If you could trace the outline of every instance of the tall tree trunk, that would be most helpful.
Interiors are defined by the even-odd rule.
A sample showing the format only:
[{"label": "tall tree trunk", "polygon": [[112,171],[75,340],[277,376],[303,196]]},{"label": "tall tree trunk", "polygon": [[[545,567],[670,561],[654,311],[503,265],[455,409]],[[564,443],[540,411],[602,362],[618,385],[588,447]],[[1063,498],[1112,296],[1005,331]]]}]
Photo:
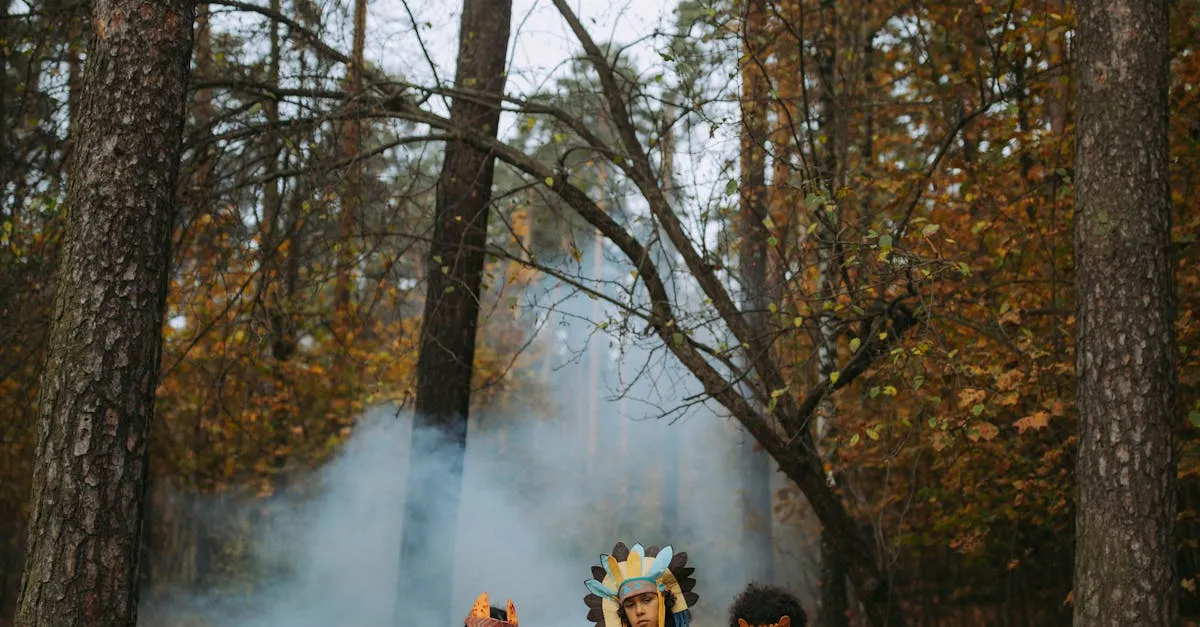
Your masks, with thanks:
[{"label": "tall tree trunk", "polygon": [[[355,159],[347,169],[343,190],[338,245],[337,272],[335,287],[335,309],[340,325],[349,324],[352,274],[355,257],[354,235],[363,191],[363,164]],[[349,96],[347,118],[344,126],[343,155],[346,159],[354,159],[361,153],[362,124],[359,115],[359,101],[363,77],[366,18],[366,0],[355,0],[353,42],[351,61],[347,72],[346,91]]]},{"label": "tall tree trunk", "polygon": [[16,622],[21,625],[136,625],[139,539],[142,524],[149,434],[158,376],[170,250],[195,4],[193,0],[166,0],[150,4],[128,0],[111,0],[92,4],[91,29],[76,143],[68,184],[68,215],[51,330],[38,404],[39,427],[27,558]]},{"label": "tall tree trunk", "polygon": [[[740,207],[738,223],[739,247],[739,272],[745,294],[744,305],[756,344],[747,350],[771,353],[773,340],[768,311],[769,304],[778,302],[777,290],[768,281],[768,257],[772,254],[766,197],[766,144],[768,137],[767,114],[768,84],[763,68],[767,62],[766,0],[746,0],[744,11],[742,86],[741,104],[743,121],[740,144]],[[753,438],[748,438],[740,450],[739,473],[742,479],[743,537],[748,579],[769,582],[773,576],[772,495],[770,484],[770,462],[767,454],[756,446]]]},{"label": "tall tree trunk", "polygon": [[[455,542],[441,534],[456,530],[463,459],[465,452],[481,285],[495,157],[462,141],[449,141],[438,185],[434,231],[430,251],[427,291],[417,369],[417,388],[401,553],[400,597],[403,607],[427,606],[433,614],[422,617],[422,624],[449,624]],[[511,18],[511,0],[464,0],[455,84],[458,89],[483,92],[478,98],[454,98],[449,116],[456,126],[495,137],[498,130]],[[406,623],[412,619],[401,614],[397,619]]]},{"label": "tall tree trunk", "polygon": [[[661,467],[663,471],[662,526],[664,537],[678,537],[682,530],[680,526],[680,454],[682,434],[674,434],[674,437],[668,437],[663,444]],[[661,188],[665,190],[672,204],[682,202],[679,184],[674,177],[675,163],[678,146],[674,129],[677,119],[676,107],[672,104],[665,104],[662,121],[659,132],[661,155],[659,178]],[[625,412],[619,412],[622,419],[620,438],[622,445],[622,461],[627,459],[624,454],[626,435]],[[660,240],[664,249],[668,248],[668,239],[663,236]],[[600,161],[600,167],[607,169],[606,162]]]},{"label": "tall tree trunk", "polygon": [[1077,4],[1078,36],[1076,63],[1079,84],[1076,163],[1076,224],[1075,233],[1077,306],[1076,357],[1079,426],[1077,531],[1074,598],[1075,625],[1165,626],[1178,624],[1174,528],[1176,508],[1174,441],[1176,374],[1173,279],[1170,249],[1171,218],[1168,159],[1168,0],[1082,0]]},{"label": "tall tree trunk", "polygon": [[[818,277],[818,296],[821,303],[837,304],[839,257],[838,253],[842,208],[835,198],[842,165],[839,158],[846,136],[840,119],[846,117],[839,111],[836,73],[837,63],[838,9],[830,0],[821,3],[817,60],[819,88],[818,126],[824,141],[815,148],[822,152],[813,158],[817,164],[818,180],[812,183],[826,196],[826,204],[818,208],[816,218],[820,223],[817,253]],[[849,623],[845,566],[829,529],[823,529],[820,544],[820,593],[816,624],[820,627],[847,627]],[[840,332],[838,317],[822,306],[817,318],[818,325],[816,343],[818,378],[822,381],[829,380],[837,370],[837,345]],[[837,434],[836,403],[827,395],[816,410],[817,445],[836,439]],[[832,449],[824,455],[832,468],[837,466],[837,449]],[[830,469],[826,479],[832,487],[840,480],[837,473]]]}]

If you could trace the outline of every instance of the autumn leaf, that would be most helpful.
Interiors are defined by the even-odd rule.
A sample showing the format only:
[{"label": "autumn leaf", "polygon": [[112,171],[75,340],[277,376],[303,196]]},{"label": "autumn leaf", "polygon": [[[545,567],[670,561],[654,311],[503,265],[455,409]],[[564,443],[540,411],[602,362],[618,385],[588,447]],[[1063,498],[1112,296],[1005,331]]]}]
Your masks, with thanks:
[{"label": "autumn leaf", "polygon": [[1044,411],[1039,411],[1015,422],[1014,426],[1018,429],[1019,433],[1023,433],[1029,429],[1039,430],[1047,427],[1049,423],[1050,414]]},{"label": "autumn leaf", "polygon": [[968,387],[958,392],[958,408],[963,409],[981,403],[986,396],[985,392],[979,388]]}]

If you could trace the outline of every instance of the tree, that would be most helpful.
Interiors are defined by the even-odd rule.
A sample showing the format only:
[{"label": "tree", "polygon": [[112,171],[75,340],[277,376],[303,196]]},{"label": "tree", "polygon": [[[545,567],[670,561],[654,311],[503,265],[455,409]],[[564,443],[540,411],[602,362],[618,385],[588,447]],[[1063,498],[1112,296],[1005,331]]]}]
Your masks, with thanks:
[{"label": "tree", "polygon": [[1171,262],[1168,139],[1168,1],[1083,1],[1078,4],[1077,72],[1079,82],[1076,167],[1076,365],[1079,432],[1077,479],[1079,485],[1074,593],[1076,625],[1173,625],[1177,623],[1174,523],[1176,509],[1174,428],[1176,387],[1173,272]]},{"label": "tree", "polygon": [[[741,73],[741,116],[739,168],[740,179],[738,220],[736,226],[738,238],[738,268],[744,294],[742,307],[746,314],[753,338],[747,350],[777,358],[774,344],[777,334],[771,330],[769,307],[778,304],[780,292],[777,249],[768,245],[771,235],[766,196],[768,82],[760,61],[768,41],[765,25],[768,11],[766,0],[750,0],[738,9],[742,12],[742,43],[745,50]],[[745,448],[740,470],[746,481],[742,501],[746,519],[743,531],[750,569],[745,576],[751,581],[771,581],[773,570],[772,521],[771,517],[770,460],[750,441]]]},{"label": "tree", "polygon": [[[416,590],[426,590],[424,604],[436,614],[427,618],[430,624],[450,624],[454,543],[429,541],[439,529],[455,529],[468,422],[480,298],[495,159],[489,151],[457,138],[448,142],[437,191],[433,236],[429,253],[427,291],[417,366],[412,448],[413,469],[423,461],[419,457],[447,444],[448,466],[437,465],[437,477],[409,470],[400,562],[421,567],[401,567],[400,598],[415,601]],[[454,95],[449,118],[458,129],[495,139],[498,129],[501,99],[506,81],[505,67],[511,20],[511,1],[464,0]],[[412,495],[428,494],[431,480],[439,487],[435,498],[419,499]]]},{"label": "tree", "polygon": [[88,60],[85,67],[75,156],[71,159],[67,198],[69,214],[38,409],[39,429],[27,557],[16,621],[23,625],[135,625],[137,609],[137,570],[149,437],[157,385],[170,250],[195,5],[192,0],[173,0],[151,4],[119,0],[93,5]]}]

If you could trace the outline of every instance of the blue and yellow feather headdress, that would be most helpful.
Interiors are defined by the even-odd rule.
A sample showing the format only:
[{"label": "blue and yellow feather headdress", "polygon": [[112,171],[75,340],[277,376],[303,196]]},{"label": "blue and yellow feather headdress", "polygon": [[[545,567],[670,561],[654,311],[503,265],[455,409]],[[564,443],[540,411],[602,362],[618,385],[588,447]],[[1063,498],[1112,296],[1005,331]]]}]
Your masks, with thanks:
[{"label": "blue and yellow feather headdress", "polygon": [[[658,626],[663,627],[668,612],[673,616],[676,627],[686,627],[690,622],[690,609],[699,599],[694,591],[695,581],[691,576],[695,568],[687,567],[687,552],[675,553],[671,547],[644,549],[639,543],[630,548],[619,542],[610,554],[601,555],[601,565],[592,567],[593,578],[584,582],[590,593],[583,599],[589,608],[588,619],[598,627],[620,627],[619,609],[622,601],[631,596],[647,592],[657,592],[659,600]],[[674,598],[672,608],[664,608],[663,594],[669,590]]]}]

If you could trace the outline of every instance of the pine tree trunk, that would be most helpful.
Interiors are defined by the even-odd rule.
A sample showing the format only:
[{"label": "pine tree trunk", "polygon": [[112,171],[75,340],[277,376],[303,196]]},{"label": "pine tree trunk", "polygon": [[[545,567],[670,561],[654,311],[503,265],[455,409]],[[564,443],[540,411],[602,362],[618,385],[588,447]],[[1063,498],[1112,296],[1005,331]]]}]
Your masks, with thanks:
[{"label": "pine tree trunk", "polygon": [[38,404],[39,427],[27,558],[16,622],[20,625],[131,625],[136,624],[139,538],[142,525],[147,464],[146,454],[157,383],[184,110],[195,3],[190,0],[165,0],[157,3],[111,0],[92,4],[89,52],[85,68],[75,154],[70,167],[66,234],[59,269],[55,307]]},{"label": "pine tree trunk", "polygon": [[1076,625],[1166,626],[1178,624],[1177,591],[1173,529],[1176,506],[1173,428],[1176,384],[1173,277],[1171,263],[1168,152],[1168,2],[1164,0],[1082,0],[1077,6],[1079,28],[1076,61],[1079,82],[1076,167],[1076,225],[1075,234],[1077,307],[1076,356],[1079,426],[1077,535],[1074,596]]},{"label": "pine tree trunk", "polygon": [[[443,534],[453,534],[457,524],[463,459],[465,452],[479,304],[495,157],[462,141],[449,141],[438,185],[434,231],[430,251],[427,291],[417,369],[417,389],[401,553],[400,608],[428,607],[432,613],[421,617],[422,624],[451,624],[451,599],[455,542]],[[511,18],[511,0],[464,0],[455,86],[460,89],[484,92],[479,98],[454,98],[450,117],[455,126],[495,136],[498,130]],[[414,618],[399,612],[397,624],[409,625]],[[437,456],[426,455],[436,447]]]}]

